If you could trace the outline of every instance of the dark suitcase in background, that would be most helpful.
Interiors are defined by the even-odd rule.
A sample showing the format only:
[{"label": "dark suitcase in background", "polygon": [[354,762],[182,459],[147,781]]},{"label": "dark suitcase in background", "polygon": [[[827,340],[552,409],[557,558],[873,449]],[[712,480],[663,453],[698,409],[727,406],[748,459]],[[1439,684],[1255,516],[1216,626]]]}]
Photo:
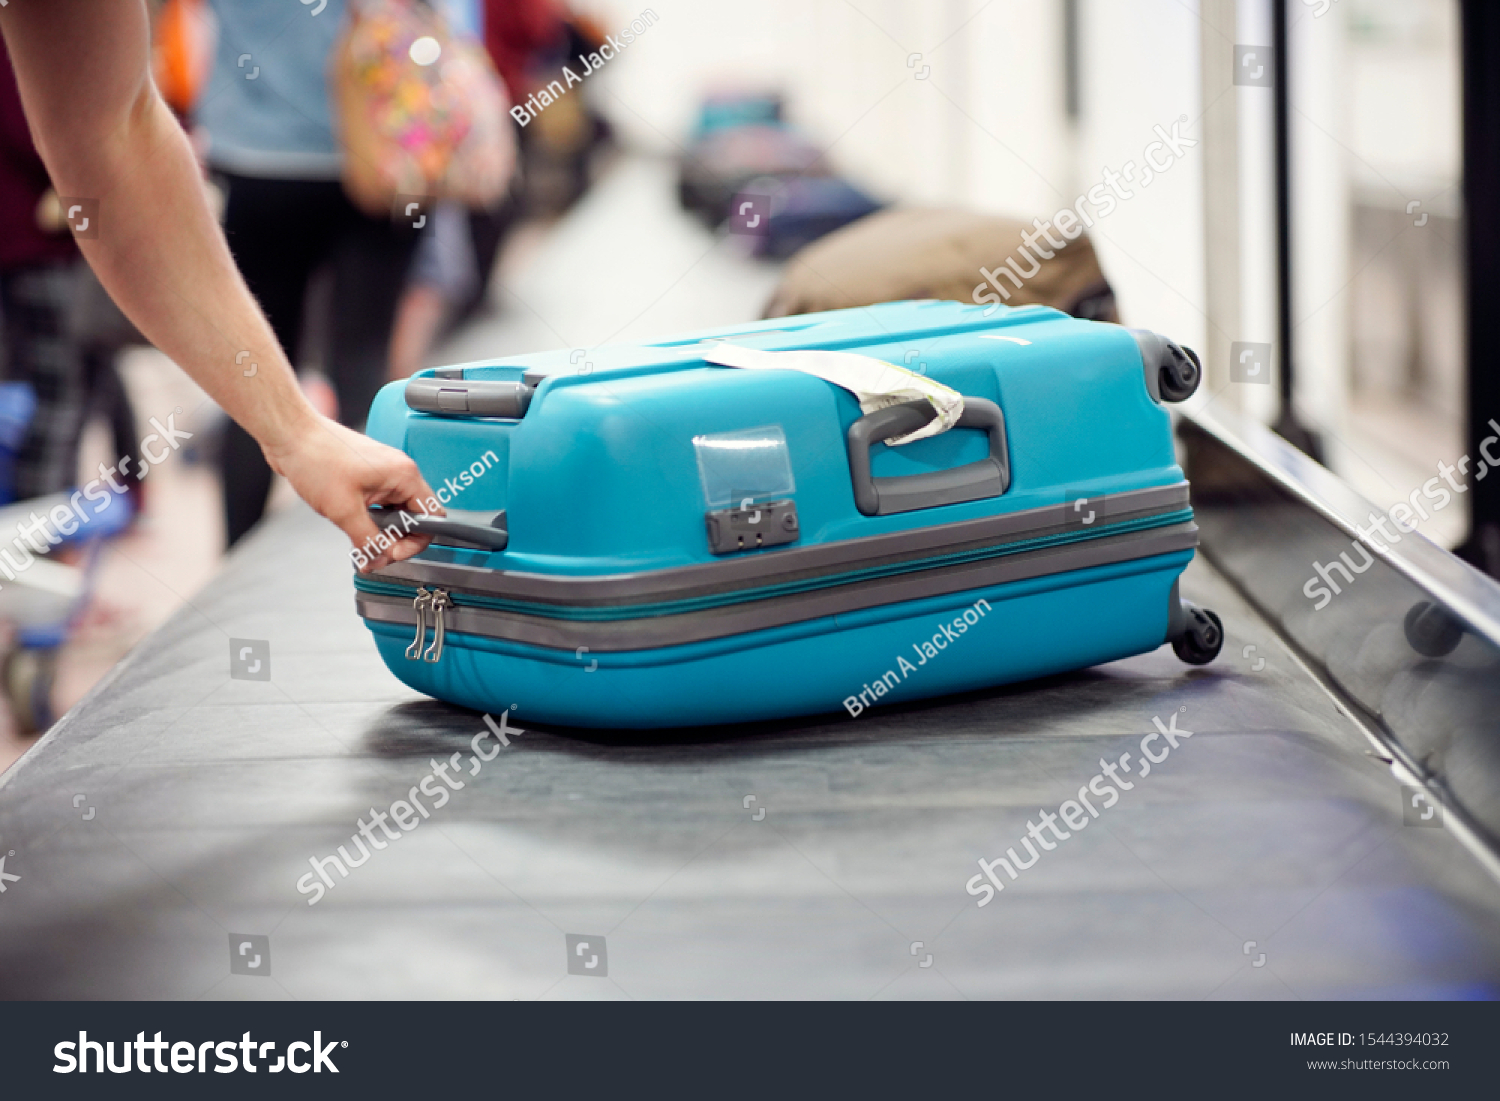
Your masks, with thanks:
[{"label": "dark suitcase in background", "polygon": [[[439,369],[384,387],[370,411],[368,433],[413,455],[431,484],[447,495],[448,517],[416,521],[436,538],[419,557],[356,579],[357,603],[390,670],[416,690],[481,711],[513,707],[528,721],[598,727],[659,727],[769,719],[935,696],[1076,669],[1172,644],[1184,661],[1211,661],[1224,639],[1217,618],[1178,599],[1176,580],[1193,555],[1197,532],[1162,401],[1188,397],[1201,375],[1196,360],[1166,339],[1035,307],[995,312],[948,302],[906,302],[750,324],[643,345],[551,352]],[[740,348],[841,350],[918,370],[965,395],[963,417],[948,431],[893,448],[879,441],[919,430],[935,415],[932,403],[912,402],[863,413],[853,393],[799,370],[739,370],[705,363],[723,341]]]},{"label": "dark suitcase in background", "polygon": [[[734,199],[730,214],[732,231],[750,236],[754,255],[784,259],[811,242],[879,210],[880,203],[841,177],[794,177],[753,182]],[[745,213],[765,211],[758,224],[751,224]]]},{"label": "dark suitcase in background", "polygon": [[731,216],[735,196],[758,178],[771,177],[824,176],[829,174],[820,148],[784,125],[752,124],[714,130],[688,146],[679,164],[678,195],[682,207],[698,215],[707,226],[717,226]]}]

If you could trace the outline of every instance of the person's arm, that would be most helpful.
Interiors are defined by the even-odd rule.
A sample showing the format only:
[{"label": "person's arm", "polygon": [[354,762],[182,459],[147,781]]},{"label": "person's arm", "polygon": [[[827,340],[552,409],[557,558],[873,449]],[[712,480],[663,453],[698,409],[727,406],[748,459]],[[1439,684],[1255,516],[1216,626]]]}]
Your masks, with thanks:
[{"label": "person's arm", "polygon": [[[268,461],[312,507],[343,530],[357,547],[377,532],[366,505],[380,503],[416,509],[433,494],[407,456],[322,417],[309,406],[272,331],[241,278],[208,205],[189,140],[158,94],[149,75],[149,21],[143,0],[29,0],[0,8],[0,23],[38,150],[59,196],[91,201],[96,224],[74,237],[104,286],[145,337],[187,371],[261,445]],[[410,557],[428,541],[412,533],[374,560],[369,568]]]}]

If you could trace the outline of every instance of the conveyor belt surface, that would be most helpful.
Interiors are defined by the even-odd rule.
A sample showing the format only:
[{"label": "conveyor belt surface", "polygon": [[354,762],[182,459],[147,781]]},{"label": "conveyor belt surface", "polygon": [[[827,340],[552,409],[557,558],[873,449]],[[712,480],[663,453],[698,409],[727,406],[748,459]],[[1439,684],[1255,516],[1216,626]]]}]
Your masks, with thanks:
[{"label": "conveyor belt surface", "polygon": [[[752,728],[628,733],[544,730],[527,722],[524,685],[506,724],[510,744],[468,775],[481,716],[417,697],[386,673],[354,608],[340,534],[299,507],[268,522],[206,590],[137,650],[0,782],[0,883],[0,995],[12,998],[1331,998],[1493,996],[1500,991],[1500,887],[1450,830],[1403,823],[1404,793],[1358,726],[1202,558],[1185,574],[1183,595],[1223,616],[1230,640],[1214,666],[1187,668],[1168,649],[1065,677],[945,700]],[[1193,734],[1085,829],[1071,833],[983,907],[964,889],[982,859],[1000,857],[1050,812],[1170,716]],[[456,753],[464,787],[384,846],[310,907],[297,882],[341,844],[357,858],[356,820],[387,809]],[[230,639],[268,642],[270,680],[232,679]],[[723,685],[725,693],[775,691],[775,685]]]}]

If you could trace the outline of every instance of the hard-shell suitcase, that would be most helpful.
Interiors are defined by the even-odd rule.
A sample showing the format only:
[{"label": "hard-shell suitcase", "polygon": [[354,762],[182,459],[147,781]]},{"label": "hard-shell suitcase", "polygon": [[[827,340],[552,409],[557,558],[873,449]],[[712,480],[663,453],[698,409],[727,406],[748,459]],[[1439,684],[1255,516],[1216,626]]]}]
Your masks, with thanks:
[{"label": "hard-shell suitcase", "polygon": [[[1218,618],[1179,599],[1176,580],[1193,555],[1197,533],[1163,402],[1187,398],[1202,374],[1195,357],[1159,335],[1071,318],[1045,306],[999,310],[928,300],[797,316],[638,345],[565,350],[432,370],[382,389],[370,411],[368,433],[411,454],[448,509],[447,516],[381,519],[434,533],[434,545],[415,558],[355,579],[357,605],[391,671],[418,691],[465,706],[564,725],[640,728],[735,722],[872,707],[1054,674],[1152,650],[1169,641],[1186,662],[1212,661],[1224,639]],[[920,401],[864,412],[853,393],[799,370],[740,370],[704,362],[733,349],[848,351],[905,367],[964,394],[962,418],[948,431],[894,447],[881,442],[923,429],[936,411]]]}]

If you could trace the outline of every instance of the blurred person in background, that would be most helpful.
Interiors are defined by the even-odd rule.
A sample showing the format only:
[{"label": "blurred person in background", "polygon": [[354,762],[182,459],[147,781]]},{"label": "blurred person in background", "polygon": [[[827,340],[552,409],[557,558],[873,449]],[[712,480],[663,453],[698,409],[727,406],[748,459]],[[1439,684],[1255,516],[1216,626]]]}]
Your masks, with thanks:
[{"label": "blurred person in background", "polygon": [[[0,499],[29,499],[72,488],[77,482],[79,442],[91,408],[98,408],[110,418],[117,456],[135,455],[134,418],[114,364],[114,352],[134,334],[113,309],[82,261],[47,171],[32,141],[7,51],[0,47],[0,324],[3,328],[3,356],[7,381],[27,384],[35,401],[6,485],[0,487]],[[131,478],[127,484],[138,505],[143,482]]]},{"label": "blurred person in background", "polygon": [[51,186],[46,170],[32,143],[7,53],[0,56],[0,314],[4,327],[7,380],[29,384],[37,401],[15,462],[10,493],[15,498],[36,497],[71,485],[77,462],[69,463],[68,444],[72,422],[82,420],[86,396],[81,350],[72,338],[69,318],[79,257],[70,232],[46,232],[38,222],[38,213]]},{"label": "blurred person in background", "polygon": [[[422,368],[435,341],[473,315],[485,298],[498,256],[510,231],[525,213],[521,189],[513,189],[493,208],[466,209],[452,202],[439,205],[432,232],[419,247],[398,311],[390,352],[390,379],[401,380]],[[573,39],[568,10],[556,0],[440,0],[436,5],[454,29],[480,38],[513,102],[520,102],[551,78],[542,76],[548,61],[564,62]],[[519,150],[519,167],[524,174],[529,140],[523,128],[508,116]],[[557,103],[559,117],[568,112]]]},{"label": "blurred person in background", "polygon": [[[396,314],[390,345],[388,378],[395,380],[405,379],[423,367],[430,348],[448,327],[457,322],[460,308],[482,290],[481,264],[491,265],[512,218],[509,195],[493,210],[470,210],[456,201],[440,201],[431,219],[431,230],[420,241]],[[491,5],[477,0],[433,0],[433,7],[443,16],[451,32],[483,40]],[[495,225],[493,236],[495,246],[481,254],[475,226],[486,227],[490,222]]]},{"label": "blurred person in background", "polygon": [[[332,268],[332,300],[323,359],[336,392],[341,423],[358,429],[385,376],[393,319],[419,234],[410,224],[364,214],[349,200],[341,184],[342,154],[336,138],[328,75],[330,59],[345,18],[345,0],[328,0],[320,11],[281,0],[208,0],[217,24],[217,46],[209,82],[194,110],[194,120],[205,134],[207,163],[227,195],[223,229],[236,262],[289,359],[297,357],[304,330],[304,308],[309,280],[324,264]],[[221,453],[227,544],[232,546],[262,517],[273,476],[254,439],[238,424],[229,424]]]},{"label": "blurred person in background", "polygon": [[[524,177],[524,204],[528,215],[544,217],[560,215],[586,192],[593,179],[594,153],[609,142],[613,134],[606,120],[591,104],[593,88],[587,82],[574,93],[558,98],[521,130]],[[564,64],[579,70],[579,56],[597,51],[605,41],[605,34],[592,18],[571,11],[561,3],[549,6],[559,21],[554,31],[530,41],[522,63],[512,56],[506,62],[517,69],[516,103],[561,76]],[[533,26],[540,27],[540,15]]]},{"label": "blurred person in background", "polygon": [[[403,380],[424,367],[432,346],[458,319],[459,308],[480,289],[479,258],[471,228],[471,212],[456,202],[439,203],[430,220],[431,229],[421,239],[408,276],[408,282],[397,307],[388,357],[388,379]],[[473,216],[496,216],[486,212],[472,212]]]}]

